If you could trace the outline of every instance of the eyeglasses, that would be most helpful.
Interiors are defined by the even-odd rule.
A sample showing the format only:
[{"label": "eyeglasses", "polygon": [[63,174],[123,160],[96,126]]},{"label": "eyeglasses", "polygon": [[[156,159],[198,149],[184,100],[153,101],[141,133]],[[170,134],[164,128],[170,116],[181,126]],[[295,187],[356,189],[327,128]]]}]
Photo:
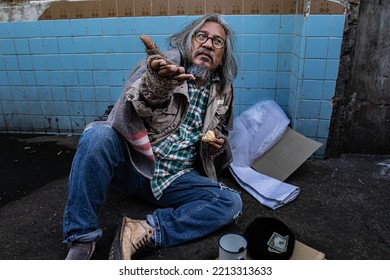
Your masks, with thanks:
[{"label": "eyeglasses", "polygon": [[206,42],[209,38],[210,40],[211,38],[213,47],[217,49],[222,49],[225,45],[225,40],[220,37],[213,37],[215,38],[209,37],[205,32],[201,31],[199,31],[195,33],[194,37],[197,42],[202,44]]}]

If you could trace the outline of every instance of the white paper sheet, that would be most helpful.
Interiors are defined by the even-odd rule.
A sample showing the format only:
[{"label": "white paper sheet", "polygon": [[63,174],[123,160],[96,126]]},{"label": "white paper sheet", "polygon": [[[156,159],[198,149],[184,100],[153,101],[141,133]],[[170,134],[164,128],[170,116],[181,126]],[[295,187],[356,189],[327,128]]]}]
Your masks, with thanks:
[{"label": "white paper sheet", "polygon": [[234,177],[240,185],[243,188],[257,200],[262,204],[274,210],[280,207],[293,200],[299,195],[300,189],[293,185],[277,180],[273,178],[260,173],[254,170],[250,167],[241,167],[230,165],[230,169]]}]

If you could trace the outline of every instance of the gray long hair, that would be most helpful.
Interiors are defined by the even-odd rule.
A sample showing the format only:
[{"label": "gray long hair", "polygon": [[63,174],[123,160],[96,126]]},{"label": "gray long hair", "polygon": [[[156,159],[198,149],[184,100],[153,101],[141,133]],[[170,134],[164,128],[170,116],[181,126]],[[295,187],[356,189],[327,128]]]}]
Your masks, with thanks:
[{"label": "gray long hair", "polygon": [[219,24],[223,27],[226,34],[226,43],[224,55],[222,61],[224,62],[222,66],[218,67],[217,71],[221,80],[221,85],[223,91],[227,90],[233,82],[237,75],[237,60],[235,50],[235,41],[234,43],[235,38],[234,33],[232,29],[223,19],[220,15],[212,14],[208,14],[194,21],[185,27],[179,32],[168,37],[168,42],[170,46],[178,49],[181,55],[184,60],[184,67],[188,67],[190,63],[190,59],[188,56],[192,47],[192,37],[195,32],[202,27],[204,23],[209,22],[214,22]]}]

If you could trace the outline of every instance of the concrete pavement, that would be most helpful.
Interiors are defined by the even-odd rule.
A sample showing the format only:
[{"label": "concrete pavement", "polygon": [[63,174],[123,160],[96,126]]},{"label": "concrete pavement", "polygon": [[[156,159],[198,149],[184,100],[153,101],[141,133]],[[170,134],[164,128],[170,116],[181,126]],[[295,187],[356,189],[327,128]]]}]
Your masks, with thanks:
[{"label": "concrete pavement", "polygon": [[[309,159],[285,181],[301,188],[300,194],[294,201],[276,210],[270,210],[259,203],[239,186],[227,171],[220,180],[229,186],[241,191],[244,204],[243,214],[237,223],[226,227],[202,239],[175,247],[157,250],[143,259],[215,259],[219,255],[217,242],[220,235],[227,232],[237,232],[242,233],[252,220],[257,217],[275,217],[284,222],[294,233],[297,240],[324,253],[326,258],[331,260],[378,259],[390,259],[390,156],[354,155],[342,155],[341,157],[322,160]],[[42,259],[47,260],[64,259],[67,249],[62,243],[62,214],[66,202],[68,173],[78,140],[78,136],[28,136],[4,134],[0,136],[2,144],[0,148],[1,161],[0,240],[0,259],[7,260]],[[100,214],[104,234],[97,244],[93,259],[107,259],[110,245],[114,236],[117,217],[124,212],[131,218],[142,218],[154,209],[153,205],[141,200],[122,196],[114,191],[110,191]],[[12,189],[12,198],[8,199]]]}]

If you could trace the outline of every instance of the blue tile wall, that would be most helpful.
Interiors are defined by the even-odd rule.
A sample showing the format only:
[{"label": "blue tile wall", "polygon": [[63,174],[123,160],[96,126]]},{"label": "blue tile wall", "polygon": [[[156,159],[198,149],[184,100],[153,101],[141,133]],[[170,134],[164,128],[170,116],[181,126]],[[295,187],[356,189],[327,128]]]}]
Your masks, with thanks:
[{"label": "blue tile wall", "polygon": [[[139,39],[139,34],[148,34],[163,50],[167,49],[165,38],[199,16],[131,17],[20,22],[0,23],[0,114],[0,131],[7,132],[48,133],[81,133],[85,125],[104,112],[108,105],[114,104],[122,91],[122,87],[133,66],[145,57],[143,44]],[[236,50],[239,60],[239,72],[235,84],[235,117],[260,100],[273,99],[279,104],[291,119],[292,127],[306,136],[321,142],[326,143],[332,110],[331,101],[335,90],[345,17],[344,15],[229,15],[224,18],[230,23],[237,36]]]},{"label": "blue tile wall", "polygon": [[322,156],[324,153],[329,130],[329,125],[332,112],[331,100],[334,94],[338,70],[341,46],[345,17],[341,15],[312,15],[305,17],[297,14],[295,25],[292,52],[288,114],[292,121],[293,127],[299,132],[324,144],[324,146],[316,152],[316,156]]}]

